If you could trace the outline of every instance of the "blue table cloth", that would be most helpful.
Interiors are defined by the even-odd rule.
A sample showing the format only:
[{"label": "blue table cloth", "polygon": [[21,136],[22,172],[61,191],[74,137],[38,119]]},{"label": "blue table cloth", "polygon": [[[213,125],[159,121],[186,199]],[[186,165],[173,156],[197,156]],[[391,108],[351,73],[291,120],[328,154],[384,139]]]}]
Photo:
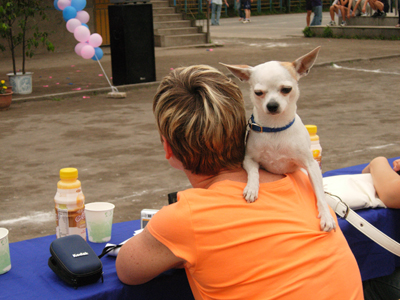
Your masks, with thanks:
[{"label": "blue table cloth", "polygon": [[[184,270],[171,270],[162,274],[156,278],[145,284],[137,286],[128,286],[121,283],[118,279],[115,268],[115,257],[107,256],[102,258],[104,277],[104,283],[98,282],[94,284],[75,289],[65,284],[51,271],[47,264],[50,254],[49,250],[51,242],[55,239],[54,235],[9,244],[10,246],[12,268],[9,272],[0,276],[0,299],[106,299],[149,299],[154,300],[159,299],[166,300],[193,299],[191,291]],[[344,220],[339,219],[339,225],[344,233],[359,265],[363,280],[383,276],[392,273],[395,267],[400,265],[400,259],[387,251],[369,239]],[[396,240],[400,242],[400,210],[386,209],[368,209],[357,212],[374,225]],[[117,244],[131,237],[134,231],[140,228],[139,220],[113,224],[113,229],[111,243]],[[360,165],[327,172],[323,176],[360,173],[365,165]],[[98,244],[89,242],[89,244],[97,254],[101,253],[106,243]]]},{"label": "blue table cloth", "polygon": [[[146,284],[135,286],[128,286],[121,283],[117,276],[115,268],[115,257],[105,255],[101,260],[103,264],[104,284],[100,280],[96,283],[75,289],[65,284],[48,266],[49,250],[51,242],[56,239],[55,235],[43,237],[10,244],[11,261],[12,267],[10,271],[0,276],[0,299],[12,300],[35,299],[69,299],[73,300],[84,299],[158,299],[172,300],[181,299],[193,299],[191,291],[184,270],[172,270],[164,273]],[[131,237],[134,231],[140,228],[140,220],[113,224],[111,243],[117,244]],[[88,242],[96,254],[100,255],[106,243],[99,244]]]}]

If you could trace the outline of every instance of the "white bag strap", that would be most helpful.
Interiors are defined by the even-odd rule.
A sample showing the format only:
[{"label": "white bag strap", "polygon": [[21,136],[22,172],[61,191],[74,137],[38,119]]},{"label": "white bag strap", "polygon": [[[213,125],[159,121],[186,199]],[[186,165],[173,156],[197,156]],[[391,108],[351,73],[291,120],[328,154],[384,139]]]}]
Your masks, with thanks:
[{"label": "white bag strap", "polygon": [[368,237],[375,242],[387,250],[396,255],[400,257],[400,244],[375,227],[355,212],[344,202],[338,196],[325,192],[329,196],[328,203],[336,213],[342,218],[346,220],[357,229]]}]

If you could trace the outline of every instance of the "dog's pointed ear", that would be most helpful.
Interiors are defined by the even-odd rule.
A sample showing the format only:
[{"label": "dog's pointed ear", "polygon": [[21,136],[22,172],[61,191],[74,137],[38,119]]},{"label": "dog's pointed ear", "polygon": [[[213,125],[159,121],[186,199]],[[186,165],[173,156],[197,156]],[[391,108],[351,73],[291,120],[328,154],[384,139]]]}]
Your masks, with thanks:
[{"label": "dog's pointed ear", "polygon": [[252,67],[245,65],[228,65],[221,63],[220,64],[228,68],[232,74],[242,81],[247,81],[250,79],[252,71]]},{"label": "dog's pointed ear", "polygon": [[299,58],[292,63],[299,76],[299,78],[303,77],[307,75],[314,64],[316,60],[321,47],[322,46],[319,46],[307,54]]}]

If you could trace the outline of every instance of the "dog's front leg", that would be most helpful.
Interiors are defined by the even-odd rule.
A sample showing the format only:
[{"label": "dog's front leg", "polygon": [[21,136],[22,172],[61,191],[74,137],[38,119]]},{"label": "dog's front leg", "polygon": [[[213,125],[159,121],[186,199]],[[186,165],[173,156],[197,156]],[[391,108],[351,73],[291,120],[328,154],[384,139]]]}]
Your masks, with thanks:
[{"label": "dog's front leg", "polygon": [[247,202],[250,203],[254,202],[258,197],[259,185],[259,163],[253,160],[250,156],[246,154],[243,163],[243,168],[247,171],[248,177],[247,184],[243,192],[243,194]]},{"label": "dog's front leg", "polygon": [[325,198],[325,194],[323,188],[323,184],[322,175],[318,164],[314,159],[312,161],[307,169],[308,174],[317,199],[317,205],[319,213],[318,217],[320,218],[320,226],[322,231],[328,232],[336,229],[336,224],[334,219],[331,214],[327,203]]}]

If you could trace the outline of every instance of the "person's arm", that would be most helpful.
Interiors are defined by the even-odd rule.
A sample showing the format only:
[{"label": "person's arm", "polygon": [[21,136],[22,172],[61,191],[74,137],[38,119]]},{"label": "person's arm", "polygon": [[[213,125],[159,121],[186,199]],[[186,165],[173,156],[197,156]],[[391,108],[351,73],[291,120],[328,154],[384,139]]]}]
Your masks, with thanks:
[{"label": "person's arm", "polygon": [[368,0],[365,0],[364,3],[363,7],[362,8],[362,12],[365,13],[366,11],[366,6],[368,2]]},{"label": "person's arm", "polygon": [[356,3],[354,7],[353,14],[351,15],[355,16],[355,13],[357,9],[361,2],[361,0],[357,0],[359,1],[356,1]]},{"label": "person's arm", "polygon": [[150,234],[150,233],[145,227],[143,232],[133,237],[122,246],[118,254],[116,262],[116,268],[119,279],[124,283],[130,285],[138,285],[149,281],[161,273],[170,269],[183,267],[184,261],[180,258],[176,257],[170,250]]},{"label": "person's arm", "polygon": [[227,7],[229,7],[229,3],[228,5],[227,0],[225,0],[225,3]]},{"label": "person's arm", "polygon": [[[352,5],[353,0],[349,0],[348,4],[347,17],[348,18],[350,18],[350,13]],[[353,10],[352,16],[354,16],[355,12],[355,10]]]},{"label": "person's arm", "polygon": [[378,196],[387,207],[392,208],[400,208],[400,176],[395,172],[400,170],[400,160],[396,160],[393,165],[395,166],[392,168],[385,157],[378,157],[373,159],[370,163],[361,173],[371,173],[374,185],[377,192]]}]

